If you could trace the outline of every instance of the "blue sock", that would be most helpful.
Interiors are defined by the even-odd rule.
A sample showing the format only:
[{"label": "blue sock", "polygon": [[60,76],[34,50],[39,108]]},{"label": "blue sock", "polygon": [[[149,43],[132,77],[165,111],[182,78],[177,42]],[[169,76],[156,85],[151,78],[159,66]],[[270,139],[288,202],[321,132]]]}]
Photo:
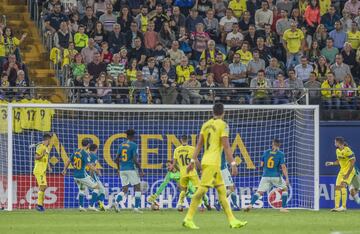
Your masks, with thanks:
[{"label": "blue sock", "polygon": [[116,201],[118,203],[122,201],[124,196],[124,192],[120,192],[117,196]]},{"label": "blue sock", "polygon": [[96,192],[92,192],[91,206],[94,206],[98,198],[98,194]]},{"label": "blue sock", "polygon": [[141,204],[141,192],[135,192],[135,208],[140,208]]},{"label": "blue sock", "polygon": [[259,198],[261,196],[257,193],[255,193],[252,198],[251,201],[251,205],[254,205]]},{"label": "blue sock", "polygon": [[237,203],[237,196],[235,192],[233,192],[230,194],[230,198],[234,207],[235,205],[237,207],[238,206]]},{"label": "blue sock", "polygon": [[105,199],[105,195],[103,193],[99,195],[97,199],[98,201],[102,201],[102,203]]},{"label": "blue sock", "polygon": [[288,194],[288,192],[282,192],[282,208],[285,208],[287,204]]},{"label": "blue sock", "polygon": [[84,207],[84,199],[85,195],[81,194],[79,194],[79,205],[82,207]]}]

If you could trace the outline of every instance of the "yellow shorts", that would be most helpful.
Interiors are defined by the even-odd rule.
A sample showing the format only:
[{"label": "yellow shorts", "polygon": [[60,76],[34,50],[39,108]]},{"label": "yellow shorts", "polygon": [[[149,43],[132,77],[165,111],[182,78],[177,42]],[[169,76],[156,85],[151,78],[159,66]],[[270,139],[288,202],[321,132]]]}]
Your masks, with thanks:
[{"label": "yellow shorts", "polygon": [[46,174],[34,174],[35,177],[37,181],[38,186],[47,186],[47,181]]},{"label": "yellow shorts", "polygon": [[200,185],[206,187],[218,187],[216,186],[224,185],[224,181],[223,180],[221,171],[219,166],[207,165],[202,165],[202,173]]},{"label": "yellow shorts", "polygon": [[355,170],[353,170],[353,171],[345,181],[344,178],[344,177],[346,173],[340,172],[339,173],[336,180],[336,186],[340,186],[343,182],[347,184],[348,185],[350,185],[354,176],[355,176]]},{"label": "yellow shorts", "polygon": [[196,175],[192,175],[194,176],[184,176],[180,178],[180,183],[179,181],[180,187],[185,188],[187,188],[190,181],[191,181],[192,185],[197,188],[199,185],[200,184],[200,180],[198,176]]}]

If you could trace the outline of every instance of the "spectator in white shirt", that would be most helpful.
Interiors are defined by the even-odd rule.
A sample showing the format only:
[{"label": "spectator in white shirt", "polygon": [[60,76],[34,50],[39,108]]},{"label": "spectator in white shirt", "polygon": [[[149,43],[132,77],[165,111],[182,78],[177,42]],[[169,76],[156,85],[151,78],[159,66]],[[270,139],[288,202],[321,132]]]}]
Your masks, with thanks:
[{"label": "spectator in white shirt", "polygon": [[238,23],[233,23],[232,30],[232,31],[227,34],[226,38],[226,42],[229,52],[229,49],[235,47],[239,47],[241,44],[244,38],[243,34],[240,32],[239,31],[239,27]]},{"label": "spectator in white shirt", "polygon": [[303,83],[308,81],[309,80],[310,74],[313,70],[313,68],[308,62],[308,60],[306,56],[302,56],[300,60],[300,64],[296,65],[294,69],[296,73],[298,79],[302,81]]},{"label": "spectator in white shirt", "polygon": [[267,24],[268,24],[272,25],[273,21],[273,13],[270,9],[269,11],[269,5],[267,1],[263,1],[261,7],[261,9],[258,9],[255,13],[255,22],[257,29],[264,29],[264,25]]},{"label": "spectator in white shirt", "polygon": [[229,7],[226,11],[226,15],[220,19],[219,26],[220,24],[221,40],[223,42],[225,42],[226,34],[232,31],[232,27],[234,23],[238,23],[238,22],[237,18],[233,16],[233,12]]}]

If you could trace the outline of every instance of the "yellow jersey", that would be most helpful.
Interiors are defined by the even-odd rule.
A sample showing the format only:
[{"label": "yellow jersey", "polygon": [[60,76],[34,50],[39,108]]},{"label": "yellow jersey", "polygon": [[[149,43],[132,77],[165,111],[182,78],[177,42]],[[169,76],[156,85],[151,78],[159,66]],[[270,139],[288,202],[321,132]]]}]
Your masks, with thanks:
[{"label": "yellow jersey", "polygon": [[352,31],[349,31],[347,34],[347,40],[351,45],[354,50],[357,50],[360,46],[360,31],[356,31],[354,34]]},{"label": "yellow jersey", "polygon": [[[14,133],[21,133],[23,129],[22,130],[21,123],[21,117],[23,110],[22,112],[22,108],[14,108],[13,111],[13,129]],[[14,101],[11,103],[15,104],[18,103],[22,103],[23,101],[18,102]]]},{"label": "yellow jersey", "polygon": [[0,133],[7,133],[7,129],[8,127],[7,123],[8,119],[7,108],[7,102],[5,101],[0,100]]},{"label": "yellow jersey", "polygon": [[186,176],[192,176],[197,175],[195,168],[187,174],[187,167],[190,163],[192,157],[194,153],[195,147],[188,145],[182,145],[178,147],[177,147],[174,152],[174,160],[176,160],[180,170],[180,175],[181,177]]},{"label": "yellow jersey", "polygon": [[212,118],[203,124],[201,130],[200,134],[204,137],[204,152],[202,160],[202,165],[209,165],[218,166],[220,169],[221,163],[221,158],[223,147],[221,140],[222,137],[229,137],[229,128],[226,122],[221,119]]},{"label": "yellow jersey", "polygon": [[40,174],[45,174],[47,169],[48,164],[49,152],[50,152],[49,147],[41,143],[36,148],[36,154],[42,156],[42,158],[38,160],[35,160],[35,164],[33,172],[33,174],[42,175]]},{"label": "yellow jersey", "polygon": [[144,34],[147,30],[148,23],[149,21],[147,16],[145,16],[141,15],[140,18],[141,26],[141,30]]},{"label": "yellow jersey", "polygon": [[245,51],[244,53],[244,51],[240,49],[241,50],[237,50],[236,53],[239,54],[240,54],[240,62],[245,65],[247,66],[249,62],[253,59],[252,53],[249,51]]},{"label": "yellow jersey", "polygon": [[190,75],[193,71],[194,73],[194,67],[191,65],[185,66],[177,65],[176,68],[177,79],[176,82],[178,84],[182,84],[186,81],[190,79]]},{"label": "yellow jersey", "polygon": [[294,32],[289,29],[284,32],[283,37],[284,41],[288,42],[287,43],[287,49],[288,49],[290,53],[297,53],[299,52],[301,47],[302,41],[304,39],[304,35],[303,33],[300,29],[296,29]]},{"label": "yellow jersey", "polygon": [[[36,108],[30,107],[26,107],[28,108],[21,108],[20,120],[22,129],[33,129],[33,128],[35,121],[35,116]],[[32,100],[23,99],[21,102],[21,103],[26,104],[30,103],[34,103],[34,101]]]},{"label": "yellow jersey", "polygon": [[[36,108],[34,125],[34,129],[37,130],[44,132],[48,132],[51,131],[52,121],[52,117],[53,117],[55,113],[54,109],[50,108]],[[37,103],[49,104],[52,103],[46,100],[40,100],[42,99],[38,100],[35,102]]]},{"label": "yellow jersey", "polygon": [[331,0],[319,0],[320,14],[320,16],[322,16],[327,13],[329,8],[331,5]]},{"label": "yellow jersey", "polygon": [[[345,146],[342,150],[338,148],[336,151],[337,160],[338,160],[340,167],[340,173],[347,173],[350,167],[350,161],[355,158],[353,151],[347,146]],[[353,172],[355,172],[354,169],[353,167]]]},{"label": "yellow jersey", "polygon": [[238,18],[240,18],[242,16],[243,12],[247,10],[246,2],[245,0],[241,0],[238,2],[237,0],[233,0],[229,2],[228,8],[232,9],[233,12],[235,17]]}]

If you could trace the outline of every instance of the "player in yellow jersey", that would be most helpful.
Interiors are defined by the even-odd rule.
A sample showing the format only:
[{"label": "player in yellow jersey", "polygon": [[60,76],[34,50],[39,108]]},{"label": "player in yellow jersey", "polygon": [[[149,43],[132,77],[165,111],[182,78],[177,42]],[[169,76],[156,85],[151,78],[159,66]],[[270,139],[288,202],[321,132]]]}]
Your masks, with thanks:
[{"label": "player in yellow jersey", "polygon": [[[340,170],[337,177],[336,181],[335,192],[335,207],[331,211],[337,212],[346,211],[347,193],[347,189],[346,187],[350,185],[354,177],[356,172],[354,167],[355,161],[355,156],[353,152],[350,148],[345,141],[343,137],[335,137],[335,146],[337,147],[336,152],[337,160],[334,162],[326,162],[325,165],[328,166],[333,166],[338,165],[340,166]],[[342,205],[340,208],[340,200],[342,200]]]},{"label": "player in yellow jersey", "polygon": [[48,163],[48,159],[50,151],[49,146],[51,135],[48,134],[44,134],[42,138],[42,142],[41,143],[37,145],[35,155],[35,164],[34,168],[33,173],[36,178],[37,184],[39,188],[38,195],[38,197],[36,209],[41,212],[45,211],[45,210],[43,206],[44,201],[45,191],[47,187],[47,184],[46,173],[48,169],[51,173],[51,169]]},{"label": "player in yellow jersey", "polygon": [[204,151],[201,163],[202,175],[200,185],[193,197],[187,214],[183,222],[183,226],[190,229],[199,229],[193,221],[193,217],[200,202],[202,197],[204,196],[210,187],[215,187],[218,193],[219,200],[228,219],[231,228],[240,228],[246,225],[247,221],[241,221],[236,219],[233,214],[226,196],[226,190],[220,169],[221,163],[221,156],[223,149],[227,160],[231,166],[233,176],[237,175],[237,168],[229,142],[229,129],[227,123],[223,121],[224,113],[224,108],[223,104],[219,103],[213,106],[213,118],[203,124],[201,130],[198,143],[195,149],[193,157],[187,169],[189,171],[193,170],[193,169],[196,164],[200,168],[200,163],[198,157],[202,147],[204,146]]},{"label": "player in yellow jersey", "polygon": [[[185,134],[181,138],[181,146],[177,147],[174,152],[174,162],[175,166],[179,168],[180,172],[180,179],[179,183],[181,191],[179,197],[179,202],[177,206],[178,210],[181,211],[183,210],[183,204],[188,188],[189,182],[197,189],[200,184],[200,180],[197,173],[196,169],[194,168],[188,172],[187,169],[188,165],[191,163],[191,159],[194,153],[195,147],[188,145],[188,138]],[[203,198],[204,204],[208,210],[211,210],[208,197],[207,198],[206,193]]]}]

